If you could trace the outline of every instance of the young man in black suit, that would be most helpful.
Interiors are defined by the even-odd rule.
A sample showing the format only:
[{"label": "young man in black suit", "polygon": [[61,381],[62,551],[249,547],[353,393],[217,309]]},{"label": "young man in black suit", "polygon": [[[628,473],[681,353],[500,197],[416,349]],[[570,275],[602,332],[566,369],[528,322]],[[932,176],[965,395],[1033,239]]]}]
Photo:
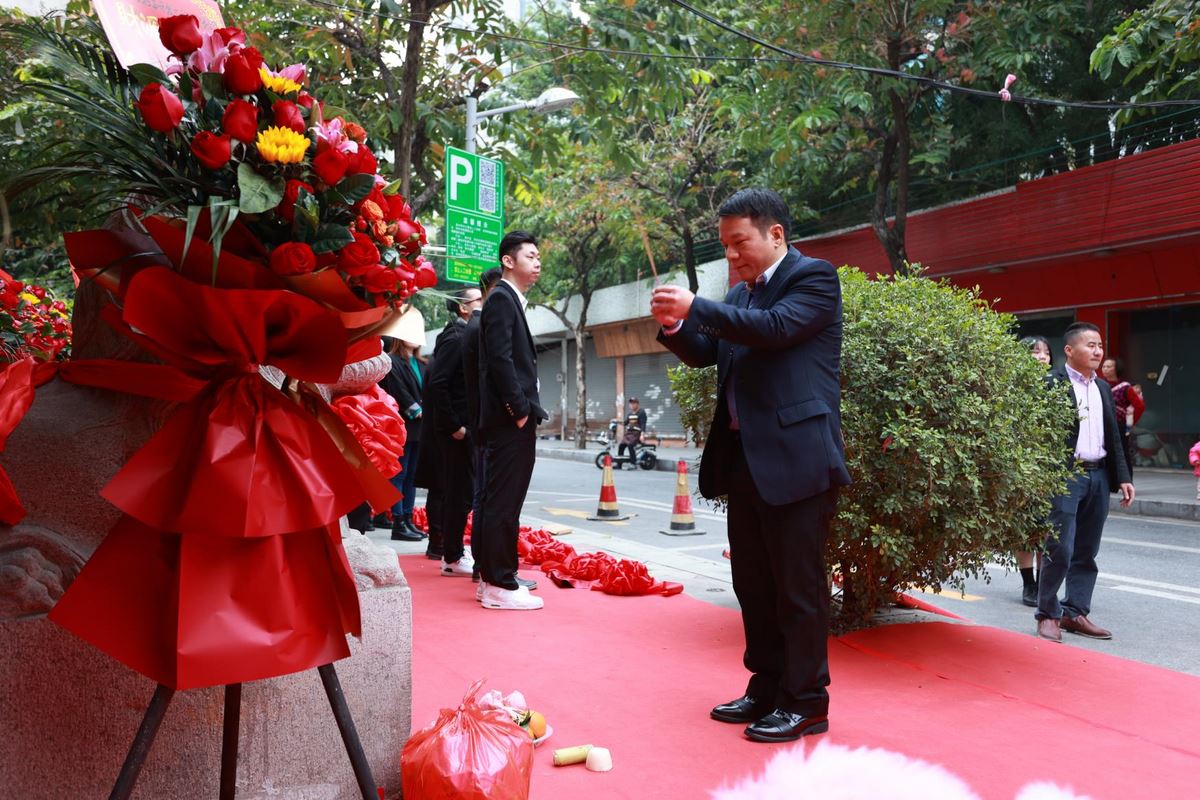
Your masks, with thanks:
[{"label": "young man in black suit", "polygon": [[[480,376],[479,345],[481,308],[475,308],[468,320],[462,336],[463,379],[466,393],[468,425],[472,441],[475,476],[475,485],[472,503],[472,529],[471,550],[474,562],[473,580],[479,583],[476,600],[481,600],[483,585],[480,581],[481,566],[486,557],[483,551],[482,512],[482,499],[485,486],[484,439],[479,426],[480,403],[479,398]],[[483,272],[478,282],[484,301],[504,274],[500,267],[494,267]]]},{"label": "young man in black suit", "polygon": [[453,315],[438,338],[424,396],[426,408],[434,410],[432,430],[426,431],[425,447],[440,448],[440,483],[443,491],[441,529],[442,540],[442,575],[449,577],[472,577],[474,563],[472,557],[464,552],[463,539],[467,516],[471,509],[475,476],[473,446],[467,426],[467,402],[462,353],[462,337],[472,312],[482,306],[482,292],[473,287],[459,291],[458,298],[447,299],[447,308]]},{"label": "young man in black suit", "polygon": [[781,742],[828,730],[828,623],[830,598],[824,552],[839,487],[850,484],[841,438],[839,377],[842,322],[840,283],[831,263],[803,256],[787,244],[790,216],[783,198],[768,189],[745,189],[731,196],[719,208],[719,234],[730,266],[740,279],[721,303],[704,299],[677,285],[656,287],[650,310],[663,327],[658,339],[691,367],[718,365],[718,404],[700,465],[699,488],[706,498],[728,495],[728,527],[733,585],[741,606],[746,643],[743,663],[752,674],[743,696],[712,708],[711,718],[746,725],[745,735],[754,741]]},{"label": "young man in black suit", "polygon": [[[1104,355],[1103,341],[1099,329],[1091,323],[1075,322],[1065,332],[1066,363],[1053,369],[1048,378],[1068,393],[1077,408],[1079,419],[1068,439],[1073,461],[1082,466],[1082,474],[1072,474],[1065,494],[1052,499],[1050,519],[1055,532],[1047,539],[1038,585],[1037,630],[1039,637],[1061,643],[1063,630],[1094,639],[1110,639],[1112,634],[1088,619],[1098,570],[1096,558],[1109,507],[1109,493],[1121,492],[1123,506],[1132,502],[1135,492],[1129,472],[1110,387],[1096,374]],[[1060,602],[1058,592],[1065,581],[1066,597]]]},{"label": "young man in black suit", "polygon": [[539,403],[535,346],[525,316],[526,294],[540,275],[540,257],[536,239],[525,231],[506,234],[499,247],[503,276],[484,303],[480,320],[480,426],[485,442],[485,483],[482,525],[484,556],[480,600],[485,609],[529,610],[542,608],[543,602],[518,581],[517,541],[519,532],[519,519],[534,467],[537,424],[548,416]]}]

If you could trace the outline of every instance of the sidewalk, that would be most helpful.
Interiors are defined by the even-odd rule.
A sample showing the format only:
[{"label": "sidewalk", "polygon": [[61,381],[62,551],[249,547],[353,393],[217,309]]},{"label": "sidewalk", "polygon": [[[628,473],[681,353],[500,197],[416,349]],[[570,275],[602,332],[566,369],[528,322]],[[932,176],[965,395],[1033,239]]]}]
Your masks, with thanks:
[{"label": "sidewalk", "polygon": [[[1112,497],[1110,508],[1111,512],[1135,516],[1165,517],[1200,522],[1200,503],[1196,496],[1196,478],[1189,471],[1160,469],[1138,468],[1135,473],[1136,498],[1128,509],[1120,508],[1117,494]],[[537,445],[537,455],[541,457],[592,463],[601,449],[597,443],[589,442],[586,450],[576,450],[573,443],[539,438]],[[698,469],[701,448],[690,447],[659,447],[656,470],[674,472],[679,458],[687,461],[691,472]]]}]

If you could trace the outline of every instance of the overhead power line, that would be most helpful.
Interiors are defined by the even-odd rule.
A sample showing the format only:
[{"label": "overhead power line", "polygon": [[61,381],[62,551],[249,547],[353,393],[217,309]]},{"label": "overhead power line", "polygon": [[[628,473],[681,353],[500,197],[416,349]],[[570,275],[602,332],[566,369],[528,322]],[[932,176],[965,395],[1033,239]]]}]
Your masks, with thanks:
[{"label": "overhead power line", "polygon": [[800,53],[762,39],[748,32],[730,25],[682,0],[669,0],[675,5],[731,34],[788,57],[796,61],[827,67],[854,71],[915,82],[947,91],[1015,103],[1061,107],[1106,110],[1138,109],[1177,106],[1200,106],[1200,100],[1166,100],[1137,102],[1073,101],[1023,96],[1012,94],[1003,99],[998,91],[994,92],[972,88],[927,77],[890,69],[829,60]]}]

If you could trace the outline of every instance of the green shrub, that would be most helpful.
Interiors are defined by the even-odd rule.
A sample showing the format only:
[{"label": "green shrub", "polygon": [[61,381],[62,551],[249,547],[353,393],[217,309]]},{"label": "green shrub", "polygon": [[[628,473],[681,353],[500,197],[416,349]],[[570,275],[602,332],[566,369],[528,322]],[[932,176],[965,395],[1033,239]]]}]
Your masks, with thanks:
[{"label": "green shrub", "polygon": [[717,383],[716,367],[693,369],[681,364],[667,370],[672,390],[679,412],[681,422],[694,444],[698,447],[707,438],[715,406]]},{"label": "green shrub", "polygon": [[[827,551],[829,566],[842,577],[842,624],[858,624],[892,599],[894,592],[916,586],[962,585],[965,577],[982,575],[988,562],[1029,546],[1044,537],[1049,498],[1063,489],[1067,475],[1065,434],[1075,411],[1044,381],[1045,369],[1016,341],[1013,316],[994,312],[976,292],[917,277],[871,280],[855,268],[840,269],[844,310],[841,413],[847,460],[854,484],[842,491]],[[679,406],[709,424],[715,400],[715,369],[672,382]],[[692,387],[703,387],[703,395],[687,395]]]}]

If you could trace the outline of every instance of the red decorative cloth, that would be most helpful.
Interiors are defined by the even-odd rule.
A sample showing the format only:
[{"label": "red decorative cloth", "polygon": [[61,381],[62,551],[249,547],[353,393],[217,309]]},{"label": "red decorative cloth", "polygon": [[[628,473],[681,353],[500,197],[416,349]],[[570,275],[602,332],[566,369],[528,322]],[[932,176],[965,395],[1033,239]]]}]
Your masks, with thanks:
[{"label": "red decorative cloth", "polygon": [[382,475],[389,478],[399,473],[402,468],[399,459],[403,456],[406,439],[406,429],[396,401],[378,385],[363,393],[335,398],[331,407],[355,437],[372,463]]},{"label": "red decorative cloth", "polygon": [[344,364],[345,332],[337,316],[311,300],[283,290],[219,289],[194,283],[167,269],[147,266],[128,280],[120,319],[109,320],[167,364],[150,365],[127,362],[82,362],[63,366],[65,379],[182,402],[154,437],[128,461],[101,493],[124,513],[51,613],[49,618],[151,679],[178,689],[242,682],[309,669],[349,655],[345,633],[359,634],[360,620],[354,578],[340,543],[337,519],[364,499],[364,487],[323,420],[258,375],[258,364],[272,364],[298,380],[333,382]]},{"label": "red decorative cloth", "polygon": [[[33,400],[36,386],[53,377],[55,367],[53,363],[37,363],[33,357],[29,357],[7,364],[0,372],[0,452],[4,451],[8,437],[23,418]],[[23,519],[26,513],[7,474],[0,467],[0,524],[15,525]]]},{"label": "red decorative cloth", "polygon": [[521,526],[518,542],[518,553],[523,560],[532,565],[540,565],[541,570],[561,588],[586,588],[616,595],[641,595],[658,594],[669,596],[682,593],[683,584],[653,580],[644,564],[635,560],[617,559],[609,554],[598,552],[577,554],[573,547],[556,539],[546,530]]}]

